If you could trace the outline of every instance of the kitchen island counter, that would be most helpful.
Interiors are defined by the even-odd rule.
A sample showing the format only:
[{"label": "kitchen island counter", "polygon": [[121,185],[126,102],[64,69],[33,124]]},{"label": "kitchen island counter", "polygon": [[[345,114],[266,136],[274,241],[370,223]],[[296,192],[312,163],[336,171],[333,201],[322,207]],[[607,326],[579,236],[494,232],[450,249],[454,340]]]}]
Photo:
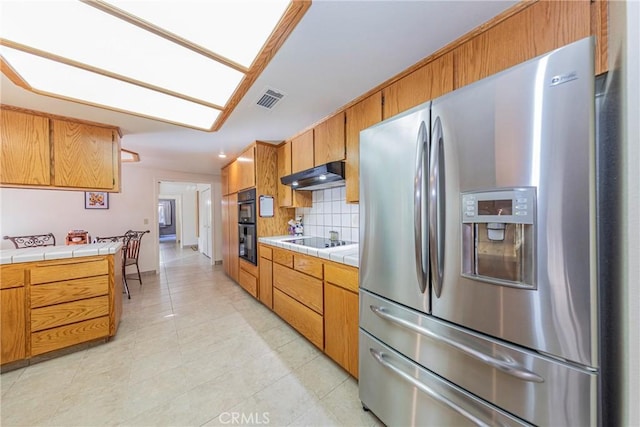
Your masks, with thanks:
[{"label": "kitchen island counter", "polygon": [[55,246],[21,249],[0,250],[0,294],[2,301],[1,322],[2,336],[0,364],[5,371],[30,363],[34,357],[46,354],[55,355],[57,351],[89,342],[108,339],[116,334],[122,312],[123,294],[121,242],[79,245]]},{"label": "kitchen island counter", "polygon": [[47,246],[19,249],[6,249],[0,250],[0,264],[13,264],[18,263],[80,257],[103,255],[113,255],[122,248],[122,242],[108,242],[106,243],[99,243],[79,245],[69,245]]},{"label": "kitchen island counter", "polygon": [[288,242],[284,240],[311,238],[315,236],[301,236],[281,235],[283,236],[261,237],[257,240],[260,243],[273,246],[316,257],[355,267],[359,267],[359,246],[357,243],[334,247],[319,249],[308,247],[301,245]]}]

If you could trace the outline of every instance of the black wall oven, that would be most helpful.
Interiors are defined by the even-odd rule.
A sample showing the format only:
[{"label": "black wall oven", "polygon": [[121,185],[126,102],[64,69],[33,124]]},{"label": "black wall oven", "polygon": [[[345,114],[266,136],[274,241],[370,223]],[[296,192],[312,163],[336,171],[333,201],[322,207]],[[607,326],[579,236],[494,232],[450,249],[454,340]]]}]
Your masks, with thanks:
[{"label": "black wall oven", "polygon": [[238,217],[239,239],[239,246],[238,251],[239,257],[244,259],[257,266],[257,243],[256,220],[256,193],[255,188],[238,192]]}]

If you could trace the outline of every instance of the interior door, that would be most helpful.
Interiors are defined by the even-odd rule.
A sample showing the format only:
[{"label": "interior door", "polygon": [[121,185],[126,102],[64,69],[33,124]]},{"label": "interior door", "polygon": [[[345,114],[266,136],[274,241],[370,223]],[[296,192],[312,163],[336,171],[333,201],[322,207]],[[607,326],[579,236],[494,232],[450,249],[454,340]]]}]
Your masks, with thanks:
[{"label": "interior door", "polygon": [[201,237],[201,252],[206,256],[210,258],[211,256],[211,219],[212,215],[211,204],[211,189],[205,189],[200,194],[200,203],[199,210],[201,226],[200,239]]}]

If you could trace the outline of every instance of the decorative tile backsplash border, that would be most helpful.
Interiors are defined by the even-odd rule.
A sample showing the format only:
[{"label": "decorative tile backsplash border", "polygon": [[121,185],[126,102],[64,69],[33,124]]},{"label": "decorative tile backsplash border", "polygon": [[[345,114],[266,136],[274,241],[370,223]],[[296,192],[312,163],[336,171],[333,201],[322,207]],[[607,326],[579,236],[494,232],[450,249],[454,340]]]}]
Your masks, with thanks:
[{"label": "decorative tile backsplash border", "polygon": [[338,231],[340,240],[359,242],[359,204],[346,204],[346,189],[344,186],[321,190],[316,190],[312,192],[312,198],[313,204],[311,208],[296,208],[296,215],[303,215],[304,235],[318,236],[329,238],[329,231]]}]

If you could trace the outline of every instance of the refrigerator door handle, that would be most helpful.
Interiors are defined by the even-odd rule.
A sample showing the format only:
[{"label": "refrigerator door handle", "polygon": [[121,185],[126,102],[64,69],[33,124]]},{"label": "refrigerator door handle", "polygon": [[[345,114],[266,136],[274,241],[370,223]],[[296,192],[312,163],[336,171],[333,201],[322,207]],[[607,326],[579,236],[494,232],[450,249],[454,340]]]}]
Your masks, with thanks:
[{"label": "refrigerator door handle", "polygon": [[443,157],[444,153],[443,148],[443,134],[441,120],[438,116],[434,123],[433,127],[431,144],[429,176],[429,200],[428,204],[429,220],[429,240],[431,269],[435,296],[439,298],[441,294],[442,290],[444,263],[444,238],[445,216],[445,195],[444,186],[445,186]]},{"label": "refrigerator door handle", "polygon": [[370,305],[371,311],[382,319],[389,321],[411,331],[448,345],[462,352],[471,357],[484,363],[509,375],[528,382],[543,383],[544,379],[537,374],[526,369],[521,366],[510,357],[506,356],[502,356],[498,358],[480,351],[462,343],[440,335],[432,331],[406,320],[388,313],[383,307],[379,307],[374,305]]},{"label": "refrigerator door handle", "polygon": [[464,408],[460,406],[441,394],[437,392],[420,381],[413,376],[403,371],[389,362],[386,354],[373,348],[368,348],[373,358],[384,367],[412,385],[433,399],[445,405],[478,426],[487,427],[491,426],[491,425],[472,414]]},{"label": "refrigerator door handle", "polygon": [[423,227],[422,227],[424,191],[424,178],[423,178],[425,159],[425,147],[429,145],[428,134],[428,130],[424,122],[421,123],[418,133],[416,163],[416,167],[414,181],[414,240],[416,268],[420,291],[424,293],[426,289],[428,274],[428,263],[425,272],[425,267],[423,249]]}]

